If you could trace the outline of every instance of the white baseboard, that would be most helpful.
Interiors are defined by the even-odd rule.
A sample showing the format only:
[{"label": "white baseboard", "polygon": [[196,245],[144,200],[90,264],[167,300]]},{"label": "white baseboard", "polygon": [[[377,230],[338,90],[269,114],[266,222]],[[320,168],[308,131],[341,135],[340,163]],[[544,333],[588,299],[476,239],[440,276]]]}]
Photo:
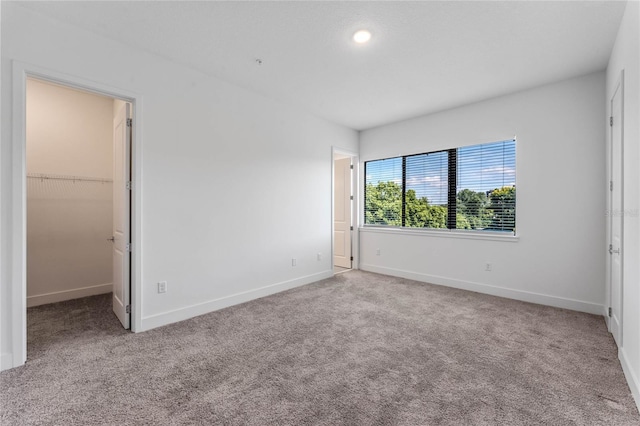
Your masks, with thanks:
[{"label": "white baseboard", "polygon": [[112,283],[104,284],[80,288],[30,296],[27,297],[27,307],[31,307],[50,303],[54,303],[84,297],[108,293],[112,291]]},{"label": "white baseboard", "polygon": [[472,282],[425,274],[392,268],[381,267],[368,264],[361,264],[359,269],[367,271],[409,279],[439,285],[507,298],[538,304],[583,312],[600,315],[604,312],[604,305],[542,294]]},{"label": "white baseboard", "polygon": [[13,357],[11,353],[0,353],[0,371],[2,371],[10,369],[14,367],[13,362]]},{"label": "white baseboard", "polygon": [[325,279],[333,276],[333,271],[329,270],[324,272],[314,274],[279,283],[269,285],[259,288],[247,291],[189,306],[175,310],[142,318],[140,331],[144,331],[191,318],[221,309],[263,297],[297,287]]},{"label": "white baseboard", "polygon": [[618,356],[626,379],[639,411],[640,411],[640,382],[630,363],[628,362],[628,358],[624,349],[625,348],[618,348]]}]

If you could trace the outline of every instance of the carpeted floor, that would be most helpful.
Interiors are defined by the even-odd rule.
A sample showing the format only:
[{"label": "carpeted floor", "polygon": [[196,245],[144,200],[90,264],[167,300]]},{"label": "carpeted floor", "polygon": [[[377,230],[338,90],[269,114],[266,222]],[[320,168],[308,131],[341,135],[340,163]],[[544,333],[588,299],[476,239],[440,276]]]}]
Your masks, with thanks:
[{"label": "carpeted floor", "polygon": [[109,295],[32,308],[28,314],[29,359],[25,366],[0,373],[0,425],[144,425],[511,425],[640,425],[640,418],[616,356],[616,348],[602,317],[525,303],[359,271],[350,271],[320,282],[136,335],[122,330],[112,313]]}]

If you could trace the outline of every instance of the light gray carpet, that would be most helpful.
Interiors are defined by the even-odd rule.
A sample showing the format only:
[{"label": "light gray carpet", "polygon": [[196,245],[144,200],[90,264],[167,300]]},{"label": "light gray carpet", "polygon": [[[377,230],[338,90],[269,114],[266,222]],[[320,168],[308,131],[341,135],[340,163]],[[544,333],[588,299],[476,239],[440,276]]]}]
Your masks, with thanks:
[{"label": "light gray carpet", "polygon": [[92,425],[96,424],[209,425],[312,425],[640,425],[640,419],[616,356],[616,349],[602,317],[525,303],[358,271],[350,271],[317,283],[143,333],[135,334],[124,332],[111,312],[109,296],[100,296],[29,309],[29,359],[27,365],[1,373],[0,421],[1,425]]}]

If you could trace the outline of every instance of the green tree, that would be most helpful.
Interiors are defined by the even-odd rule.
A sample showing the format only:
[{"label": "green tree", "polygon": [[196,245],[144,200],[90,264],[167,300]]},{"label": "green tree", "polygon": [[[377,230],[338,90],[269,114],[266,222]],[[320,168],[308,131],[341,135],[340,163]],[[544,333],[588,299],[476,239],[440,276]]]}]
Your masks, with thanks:
[{"label": "green tree", "polygon": [[416,196],[415,190],[407,190],[405,197],[405,227],[423,227],[426,219],[428,204],[427,198],[423,197],[419,199]]},{"label": "green tree", "polygon": [[460,213],[456,213],[456,229],[473,229],[470,222],[469,218],[465,215]]},{"label": "green tree", "polygon": [[380,182],[376,185],[370,184],[366,185],[365,223],[370,224],[396,226],[401,226],[402,210],[402,188],[394,182]]},{"label": "green tree", "polygon": [[[365,223],[377,225],[402,226],[402,188],[396,182],[380,182],[376,185],[372,184],[366,184],[365,217]],[[417,198],[415,190],[408,190],[405,195],[405,227],[446,228],[447,214],[447,208],[443,206],[430,206],[426,197]],[[461,218],[461,224],[466,226],[468,222]]]},{"label": "green tree", "polygon": [[489,206],[487,207],[492,213],[492,218],[489,229],[498,230],[509,230],[511,231],[515,229],[515,224],[516,190],[515,186],[505,187],[507,186],[491,191],[489,195]]},{"label": "green tree", "polygon": [[416,194],[414,190],[407,190],[405,198],[405,227],[412,227],[441,228],[446,228],[447,212],[447,208],[443,206],[430,206],[426,197],[417,198]]},{"label": "green tree", "polygon": [[[516,192],[515,187],[503,187],[492,190],[488,196],[482,192],[475,192],[468,189],[461,190],[457,195],[456,229],[515,230],[515,200]],[[377,225],[402,226],[402,187],[397,183],[391,181],[366,185],[365,223]],[[447,206],[430,205],[426,197],[418,198],[415,190],[407,190],[405,196],[405,227],[418,227],[447,229]]]},{"label": "green tree", "polygon": [[491,222],[492,216],[492,212],[487,210],[489,202],[487,195],[483,192],[475,192],[469,189],[464,189],[458,192],[456,204],[457,210],[457,215],[463,215],[469,224],[469,228],[461,228],[464,229],[482,229],[488,226]]},{"label": "green tree", "polygon": [[447,229],[447,221],[448,209],[443,206],[428,206],[426,214],[426,218],[423,227],[432,228]]}]

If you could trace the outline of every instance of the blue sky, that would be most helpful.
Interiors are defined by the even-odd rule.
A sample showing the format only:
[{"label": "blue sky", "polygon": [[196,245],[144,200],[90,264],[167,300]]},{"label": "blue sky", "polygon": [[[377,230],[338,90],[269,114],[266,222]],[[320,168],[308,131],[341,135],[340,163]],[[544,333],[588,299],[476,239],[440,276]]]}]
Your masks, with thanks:
[{"label": "blue sky", "polygon": [[[457,187],[458,191],[467,188],[477,192],[484,192],[505,186],[515,186],[515,139],[501,142],[484,144],[458,148],[458,164]],[[407,169],[407,189],[414,189],[418,197],[426,196],[431,204],[447,204],[447,152],[436,152],[434,153],[408,156],[406,161]],[[380,181],[392,181],[402,185],[402,157],[368,162],[366,170],[366,183],[376,184]]]}]

